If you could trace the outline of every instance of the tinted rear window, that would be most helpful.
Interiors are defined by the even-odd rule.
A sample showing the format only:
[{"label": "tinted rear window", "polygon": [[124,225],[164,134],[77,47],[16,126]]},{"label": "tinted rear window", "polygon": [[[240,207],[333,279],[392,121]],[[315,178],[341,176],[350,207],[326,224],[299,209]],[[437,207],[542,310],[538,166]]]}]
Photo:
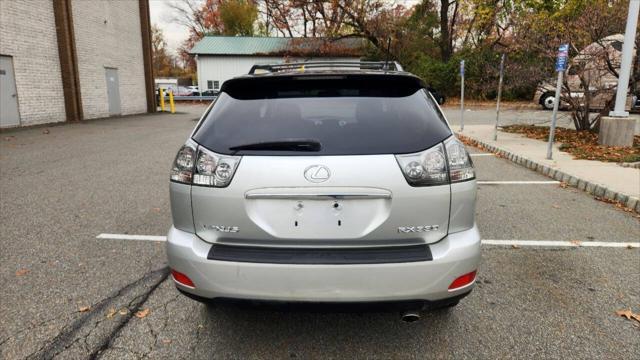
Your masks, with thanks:
[{"label": "tinted rear window", "polygon": [[431,147],[448,137],[451,133],[435,104],[415,78],[404,76],[377,76],[351,77],[343,76],[274,78],[266,79],[246,79],[225,84],[217,101],[194,136],[194,140],[212,151],[223,154],[233,154],[230,148],[255,143],[285,141],[295,139],[315,140],[321,143],[321,151],[315,152],[241,150],[234,153],[246,155],[346,155],[397,154],[417,152]]}]

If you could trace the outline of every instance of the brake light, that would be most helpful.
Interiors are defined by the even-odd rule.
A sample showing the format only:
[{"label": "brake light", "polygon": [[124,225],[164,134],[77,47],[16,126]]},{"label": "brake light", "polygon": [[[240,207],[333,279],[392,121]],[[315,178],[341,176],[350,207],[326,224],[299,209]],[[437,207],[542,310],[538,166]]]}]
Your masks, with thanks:
[{"label": "brake light", "polygon": [[180,284],[188,287],[195,288],[195,285],[191,279],[186,275],[182,273],[175,270],[171,269],[171,273],[174,280],[176,282]]},{"label": "brake light", "polygon": [[469,285],[472,284],[475,280],[476,275],[476,271],[475,270],[471,272],[463,275],[455,279],[450,285],[448,289],[450,291],[454,291],[460,289]]},{"label": "brake light", "polygon": [[227,187],[231,181],[241,157],[239,156],[229,156],[216,154],[200,146],[198,148],[196,164],[195,168],[196,172],[193,178],[193,185],[200,185],[218,187]]},{"label": "brake light", "polygon": [[196,147],[191,145],[192,144],[187,143],[179,150],[174,161],[171,171],[170,180],[181,183],[192,184],[193,170],[195,158]]},{"label": "brake light", "polygon": [[470,157],[463,143],[461,143],[454,135],[444,142],[448,159],[449,171],[450,179],[452,183],[475,179],[475,171]]},{"label": "brake light", "polygon": [[179,151],[173,164],[170,179],[175,182],[204,186],[217,187],[224,187],[228,186],[232,179],[241,158],[240,156],[230,156],[217,154],[206,149],[189,140]]},{"label": "brake light", "polygon": [[447,184],[451,182],[457,182],[474,179],[475,173],[472,162],[464,146],[455,136],[452,136],[445,141],[427,150],[418,153],[402,155],[396,155],[396,158],[406,179],[411,186],[426,186]]},{"label": "brake light", "polygon": [[444,152],[444,148],[442,143],[422,152],[418,153],[403,155],[395,155],[408,183],[413,186],[424,186],[446,184],[448,180],[447,173],[446,158]]}]

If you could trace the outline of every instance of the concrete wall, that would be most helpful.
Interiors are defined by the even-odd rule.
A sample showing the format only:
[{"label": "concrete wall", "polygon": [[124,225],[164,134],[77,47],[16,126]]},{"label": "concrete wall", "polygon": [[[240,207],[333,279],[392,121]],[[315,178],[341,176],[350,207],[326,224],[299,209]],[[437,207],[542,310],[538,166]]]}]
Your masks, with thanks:
[{"label": "concrete wall", "polygon": [[138,1],[106,0],[73,0],[72,8],[83,110],[85,119],[109,117],[105,68],[118,68],[121,107],[123,115],[146,112],[145,83],[139,5]]},{"label": "concrete wall", "polygon": [[12,56],[14,68],[18,98],[18,104],[22,126],[65,121],[66,117],[64,102],[55,23],[52,1],[34,0],[9,1],[0,0],[0,55]]},{"label": "concrete wall", "polygon": [[[197,66],[198,85],[202,90],[207,89],[207,80],[219,81],[220,85],[227,80],[240,75],[247,74],[253,65],[264,63],[278,63],[283,61],[282,57],[245,56],[220,56],[198,55]],[[332,60],[355,61],[359,58],[323,58],[317,60]],[[297,59],[290,59],[294,61]]]}]

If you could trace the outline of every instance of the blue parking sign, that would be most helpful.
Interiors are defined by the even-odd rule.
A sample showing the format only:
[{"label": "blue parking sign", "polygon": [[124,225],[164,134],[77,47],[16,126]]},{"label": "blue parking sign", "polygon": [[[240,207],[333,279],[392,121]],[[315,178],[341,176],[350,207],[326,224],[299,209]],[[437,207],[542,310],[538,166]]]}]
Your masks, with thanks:
[{"label": "blue parking sign", "polygon": [[559,46],[557,57],[555,65],[555,71],[558,72],[563,72],[567,69],[568,56],[569,44],[563,44]]}]

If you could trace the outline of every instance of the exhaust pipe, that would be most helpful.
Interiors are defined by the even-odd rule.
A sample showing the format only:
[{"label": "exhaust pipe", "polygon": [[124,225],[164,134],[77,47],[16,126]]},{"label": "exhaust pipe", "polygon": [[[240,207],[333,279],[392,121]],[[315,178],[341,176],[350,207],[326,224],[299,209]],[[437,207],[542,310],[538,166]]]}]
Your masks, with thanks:
[{"label": "exhaust pipe", "polygon": [[401,316],[401,319],[403,322],[410,323],[420,320],[420,316],[419,311],[412,310],[408,310],[404,312],[403,312]]}]

